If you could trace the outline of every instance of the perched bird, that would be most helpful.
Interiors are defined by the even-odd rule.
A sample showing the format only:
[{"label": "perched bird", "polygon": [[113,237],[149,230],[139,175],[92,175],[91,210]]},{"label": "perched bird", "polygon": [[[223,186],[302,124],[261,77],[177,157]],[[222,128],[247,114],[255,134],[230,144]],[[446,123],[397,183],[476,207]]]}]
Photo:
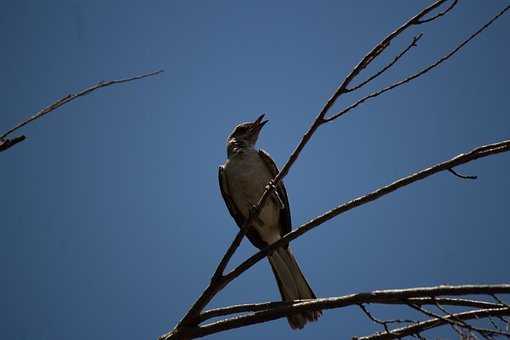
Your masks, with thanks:
[{"label": "perched bird", "polygon": [[[219,167],[219,179],[220,189],[228,209],[237,224],[241,228],[249,217],[250,211],[257,203],[269,181],[277,175],[278,169],[271,157],[264,150],[255,150],[255,145],[262,128],[267,122],[262,115],[253,122],[248,122],[237,125],[229,136],[227,142],[227,162]],[[276,184],[276,188],[265,203],[258,216],[247,229],[247,237],[255,247],[261,249],[278,240],[292,230],[291,217],[287,194],[283,182]],[[268,257],[283,300],[288,301],[306,299],[312,299],[316,297],[306,280],[297,263],[288,244],[275,250]],[[287,316],[291,329],[301,329],[309,321],[316,321],[321,315],[322,311],[308,311]]]}]

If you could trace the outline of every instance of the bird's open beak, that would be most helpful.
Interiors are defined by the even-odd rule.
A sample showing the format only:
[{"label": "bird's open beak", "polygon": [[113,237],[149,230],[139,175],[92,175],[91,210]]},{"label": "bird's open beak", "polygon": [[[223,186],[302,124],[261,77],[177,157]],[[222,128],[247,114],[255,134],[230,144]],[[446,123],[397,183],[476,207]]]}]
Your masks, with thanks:
[{"label": "bird's open beak", "polygon": [[260,131],[260,129],[269,121],[267,120],[263,120],[265,114],[261,114],[253,123],[253,127],[254,131]]}]

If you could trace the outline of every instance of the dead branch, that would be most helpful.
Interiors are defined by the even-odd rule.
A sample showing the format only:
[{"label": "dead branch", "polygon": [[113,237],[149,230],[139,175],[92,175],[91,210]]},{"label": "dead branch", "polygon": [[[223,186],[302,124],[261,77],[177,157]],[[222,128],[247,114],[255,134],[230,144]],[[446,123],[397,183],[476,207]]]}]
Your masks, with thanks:
[{"label": "dead branch", "polygon": [[[325,298],[287,303],[282,302],[278,305],[270,305],[270,308],[261,311],[214,322],[200,326],[187,327],[176,330],[166,335],[165,339],[195,338],[241,327],[265,322],[285,317],[290,314],[306,311],[341,308],[363,304],[372,304],[407,305],[410,300],[423,298],[432,301],[434,297],[439,301],[442,296],[480,295],[503,294],[510,294],[510,284],[501,284],[499,285],[475,285],[441,286],[405,289],[381,290],[365,293],[360,293],[339,297]],[[487,312],[486,316],[510,315],[510,309],[497,304],[495,309],[493,305],[489,305],[482,311],[497,311],[493,314]],[[391,333],[396,335],[400,334],[400,330],[392,330]],[[424,327],[421,331],[428,329]]]},{"label": "dead branch", "polygon": [[367,79],[359,84],[351,88],[345,90],[346,93],[355,91],[361,88],[384,73],[386,71],[389,69],[412,48],[417,46],[417,42],[420,40],[423,35],[423,33],[419,33],[421,34],[416,35],[406,49],[405,49],[393,59],[390,63],[383,67],[383,68]]},{"label": "dead branch", "polygon": [[449,52],[444,56],[433,63],[412,75],[406,78],[396,82],[391,85],[370,94],[360,99],[351,105],[328,118],[325,118],[326,123],[332,121],[340,117],[366,101],[408,83],[413,80],[427,73],[431,70],[437,67],[453,56],[471,41],[491,25],[496,20],[510,9],[510,5],[508,5],[483,26]]},{"label": "dead branch", "polygon": [[157,75],[163,72],[163,70],[157,71],[132,77],[123,79],[106,81],[102,81],[94,85],[84,89],[74,94],[69,94],[63,97],[24,120],[0,136],[0,152],[8,149],[18,143],[26,139],[25,135],[18,136],[8,140],[7,136],[19,129],[39,118],[78,98],[89,94],[94,91],[104,87],[133,81]]},{"label": "dead branch", "polygon": [[452,314],[441,318],[433,318],[408,326],[391,330],[391,334],[382,333],[378,333],[367,336],[355,338],[358,340],[376,340],[397,339],[419,333],[449,323],[452,319],[467,320],[488,318],[490,316],[503,316],[510,315],[510,308],[497,308],[495,309],[483,309],[471,311]]},{"label": "dead branch", "polygon": [[[209,284],[199,297],[193,304],[173,330],[159,338],[168,339],[187,338],[201,336],[254,323],[263,322],[284,316],[288,314],[276,314],[281,310],[292,307],[284,313],[297,312],[309,302],[295,302],[289,306],[277,305],[250,307],[263,309],[251,315],[237,317],[202,326],[197,325],[205,319],[219,315],[217,311],[201,312],[215,295],[234,279],[263,258],[272,250],[289,242],[330,219],[344,212],[372,201],[405,186],[439,172],[444,171],[479,158],[510,150],[510,144],[509,140],[477,148],[468,153],[459,156],[403,178],[386,186],[337,207],[312,220],[286,235],[281,239],[247,259],[226,275],[224,270],[243,239],[244,232],[258,215],[274,187],[286,176],[304,148],[319,127],[339,117],[365,101],[415,79],[431,70],[449,58],[482,32],[506,11],[509,6],[495,16],[485,25],[445,56],[426,68],[411,76],[362,99],[344,110],[328,118],[327,114],[341,95],[359,88],[376,78],[390,68],[409,50],[413,47],[420,36],[415,37],[412,43],[389,64],[359,85],[351,89],[348,88],[352,81],[386,49],[395,38],[411,27],[430,22],[443,16],[454,8],[458,1],[454,0],[448,8],[427,19],[423,19],[448,0],[438,0],[420,12],[387,36],[368,53],[362,59],[343,80],[330,98],[324,105],[276,177],[270,181],[241,230],[229,247],[216,269]],[[230,311],[240,310],[246,307],[231,306]],[[246,319],[251,317],[256,317],[256,319]]]},{"label": "dead branch", "polygon": [[[282,301],[275,302],[270,302],[251,304],[247,304],[235,305],[207,310],[200,314],[199,323],[201,323],[209,319],[217,317],[243,313],[256,312],[278,307],[291,306],[293,303]],[[502,308],[507,306],[502,303],[493,303],[485,301],[466,299],[459,298],[423,297],[419,297],[415,298],[408,298],[408,302],[418,306],[427,305],[433,305],[437,303],[444,305],[460,307],[486,308]],[[392,302],[387,300],[386,304],[401,304],[401,301]]]},{"label": "dead branch", "polygon": [[255,254],[239,265],[229,273],[224,276],[223,280],[227,281],[231,281],[266,256],[271,251],[280,246],[286,244],[314,228],[342,213],[373,201],[383,196],[417,181],[422,180],[432,175],[469,162],[476,159],[499,153],[510,151],[510,140],[506,140],[500,142],[478,147],[469,152],[457,156],[449,160],[442,162],[420,171],[400,179],[390,184],[338,206],[302,225],[286,235],[281,239]]}]

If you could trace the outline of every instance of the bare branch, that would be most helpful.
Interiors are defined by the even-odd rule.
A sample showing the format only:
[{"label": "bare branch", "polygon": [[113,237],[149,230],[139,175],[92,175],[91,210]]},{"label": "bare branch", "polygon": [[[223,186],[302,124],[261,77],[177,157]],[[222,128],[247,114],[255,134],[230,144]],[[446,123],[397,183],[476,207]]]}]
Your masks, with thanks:
[{"label": "bare branch", "polygon": [[464,179],[473,179],[471,180],[477,179],[477,176],[472,176],[464,175],[460,174],[453,169],[452,168],[447,170],[449,171],[449,172],[458,177]]},{"label": "bare branch", "polygon": [[[253,304],[244,304],[212,309],[204,311],[199,318],[199,323],[211,318],[241,313],[256,312],[278,307],[291,306],[291,302],[280,301],[276,302],[269,302]],[[418,298],[409,298],[408,302],[412,303],[419,306],[426,305],[433,305],[437,302],[443,305],[458,306],[480,308],[502,308],[506,305],[477,300],[454,298],[443,298],[437,297],[433,298],[429,297],[420,297]],[[402,301],[388,301],[384,304],[402,304]]]},{"label": "bare branch", "polygon": [[292,305],[292,302],[282,301],[277,301],[275,302],[268,302],[252,304],[245,304],[235,305],[207,310],[200,314],[199,323],[215,317],[225,316],[228,315],[242,313],[255,312],[272,309],[273,308],[288,306]]},{"label": "bare branch", "polygon": [[421,33],[414,37],[413,38],[413,39],[406,49],[405,49],[393,59],[393,61],[388,64],[369,78],[357,85],[351,88],[345,89],[345,93],[352,92],[361,88],[365,85],[367,84],[378,77],[390,68],[412,48],[417,46],[417,42],[420,40],[423,35],[423,33]]},{"label": "bare branch", "polygon": [[240,229],[234,240],[232,242],[224,256],[220,262],[213,276],[213,280],[214,280],[222,276],[227,265],[234,253],[241,243],[245,235],[245,229]]},{"label": "bare branch", "polygon": [[[173,330],[161,337],[166,339],[178,337],[192,329],[201,318],[200,313],[216,294],[230,282],[246,270],[266,256],[268,252],[294,239],[314,227],[339,214],[355,207],[369,202],[401,187],[440,171],[447,169],[432,169],[432,172],[419,173],[403,179],[399,182],[347,203],[313,220],[287,235],[279,241],[252,256],[226,275],[222,274],[232,255],[238,247],[243,236],[238,234],[221,261],[209,285],[188,311],[182,320],[177,324]],[[362,59],[343,80],[330,98],[324,105],[278,174],[272,179],[267,187],[250,214],[249,218],[241,229],[246,230],[250,225],[253,219],[257,217],[259,213],[273,189],[287,174],[292,166],[298,158],[301,152],[318,128],[331,119],[326,120],[326,115],[333,105],[342,94],[346,93],[351,82],[390,45],[391,41],[412,26],[419,25],[432,20],[426,19],[421,20],[448,0],[438,0],[420,12],[387,36],[366,55]],[[487,155],[495,153],[508,151],[508,145],[503,145],[501,150],[493,148],[487,151]],[[436,18],[442,16],[454,7],[453,5],[443,13],[439,13]],[[397,56],[397,60],[407,52],[412,46]],[[378,73],[381,74],[396,62],[395,61]],[[483,157],[481,153],[472,159]],[[369,78],[368,82],[378,76],[376,72],[375,77]],[[449,167],[455,166],[454,161]],[[266,311],[255,313],[257,314],[264,313]]]},{"label": "bare branch", "polygon": [[[161,337],[161,339],[180,339],[180,337],[190,338],[194,338],[249,325],[261,323],[285,317],[290,314],[307,311],[340,308],[362,304],[407,304],[409,299],[420,298],[427,298],[431,299],[435,297],[448,296],[473,295],[506,294],[510,294],[510,284],[502,284],[498,285],[471,285],[449,286],[441,286],[405,289],[381,290],[365,293],[352,294],[347,296],[298,301],[291,303],[282,303],[278,305],[266,305],[268,309],[207,324],[200,326],[189,326],[177,328],[171,332]],[[498,311],[505,310],[503,314],[496,313],[491,315],[510,315],[510,308],[487,308],[486,310],[492,311],[494,310]],[[394,331],[391,331],[395,334],[401,334]]]},{"label": "bare branch", "polygon": [[494,154],[510,151],[510,140],[507,140],[475,148],[471,151],[457,156],[449,160],[442,162],[398,180],[386,186],[380,188],[368,194],[361,196],[332,209],[324,214],[313,219],[287,234],[281,239],[255,254],[243,262],[229,273],[224,278],[229,282],[238,276],[266,256],[269,252],[278,247],[286,244],[323,223],[347,211],[375,200],[394,191],[417,181],[422,180],[432,175],[469,162],[479,158],[488,156]]},{"label": "bare branch", "polygon": [[431,305],[437,303],[444,305],[457,306],[469,307],[482,308],[502,308],[506,306],[500,304],[492,303],[484,301],[467,299],[451,298],[444,298],[436,297],[432,298],[428,297],[423,297],[421,298],[414,298],[408,299],[408,302],[418,306],[425,305]]},{"label": "bare branch", "polygon": [[16,137],[12,139],[8,139],[7,136],[35,120],[40,118],[52,111],[53,111],[66,104],[78,98],[89,94],[98,89],[109,86],[133,81],[157,75],[163,72],[163,70],[157,71],[132,77],[123,79],[106,81],[102,81],[94,85],[80,91],[74,94],[69,94],[65,96],[39,111],[18,124],[0,136],[0,151],[3,151],[24,140],[25,136]]},{"label": "bare branch", "polygon": [[26,138],[26,136],[22,135],[21,136],[17,136],[13,138],[9,139],[0,139],[0,152],[5,150],[11,147],[20,142],[24,141]]},{"label": "bare branch", "polygon": [[[502,332],[497,330],[487,329],[475,327],[469,324],[462,319],[458,317],[454,314],[450,313],[438,304],[435,305],[447,316],[442,316],[431,312],[422,307],[417,306],[410,304],[408,305],[413,308],[428,316],[440,319],[446,323],[449,324],[457,331],[456,326],[464,328],[470,331],[477,332],[486,339],[490,339],[490,335],[491,336],[495,334],[497,335],[510,336],[510,333]],[[489,315],[485,317],[491,317]]]},{"label": "bare branch", "polygon": [[373,316],[363,304],[359,304],[359,306],[365,315],[371,320],[378,324],[382,325],[384,328],[386,333],[390,335],[391,332],[387,326],[393,323],[415,323],[418,321],[412,320],[406,320],[408,319],[402,320],[398,319],[388,320],[381,320]]},{"label": "bare branch", "polygon": [[430,22],[446,14],[450,11],[457,5],[458,1],[459,0],[454,0],[450,6],[448,8],[432,17],[431,18],[419,20],[419,23],[425,23]]},{"label": "bare branch", "polygon": [[351,105],[330,117],[323,119],[327,122],[333,121],[348,112],[355,108],[369,99],[374,98],[382,94],[402,85],[406,84],[415,79],[425,74],[440,65],[454,55],[459,51],[466,45],[486,29],[496,20],[506,12],[510,9],[510,5],[508,5],[496,15],[488,22],[478,30],[466,39],[451,51],[447,54],[430,65],[426,67],[414,74],[391,85],[380,90],[374,92],[360,99]]},{"label": "bare branch", "polygon": [[392,330],[392,334],[388,335],[384,333],[380,333],[358,338],[360,340],[368,340],[397,339],[419,333],[448,323],[450,319],[454,318],[462,320],[480,319],[489,317],[490,316],[495,316],[510,315],[510,309],[506,308],[500,308],[496,309],[483,309],[465,312],[457,313],[442,318],[434,318],[412,325]]},{"label": "bare branch", "polygon": [[[420,12],[387,36],[368,53],[362,59],[344,79],[327,102],[326,102],[310,127],[304,135],[297,146],[293,151],[288,160],[278,174],[273,180],[273,184],[278,184],[287,174],[293,164],[298,158],[300,153],[320,125],[324,124],[326,115],[340,96],[345,93],[350,84],[360,73],[364,69],[378,57],[390,44],[398,36],[412,26],[422,24],[418,21],[448,0],[438,0]],[[269,194],[267,189],[259,202],[264,202]]]}]

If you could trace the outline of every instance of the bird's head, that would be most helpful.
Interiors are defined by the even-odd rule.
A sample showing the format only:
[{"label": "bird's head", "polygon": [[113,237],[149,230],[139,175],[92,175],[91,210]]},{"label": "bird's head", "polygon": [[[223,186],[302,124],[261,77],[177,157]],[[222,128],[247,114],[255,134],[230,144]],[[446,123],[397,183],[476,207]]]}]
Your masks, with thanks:
[{"label": "bird's head", "polygon": [[254,121],[252,122],[245,122],[237,125],[229,136],[227,141],[228,145],[238,148],[243,148],[252,147],[255,145],[262,127],[269,121],[267,120],[263,120],[265,114],[263,114]]}]

